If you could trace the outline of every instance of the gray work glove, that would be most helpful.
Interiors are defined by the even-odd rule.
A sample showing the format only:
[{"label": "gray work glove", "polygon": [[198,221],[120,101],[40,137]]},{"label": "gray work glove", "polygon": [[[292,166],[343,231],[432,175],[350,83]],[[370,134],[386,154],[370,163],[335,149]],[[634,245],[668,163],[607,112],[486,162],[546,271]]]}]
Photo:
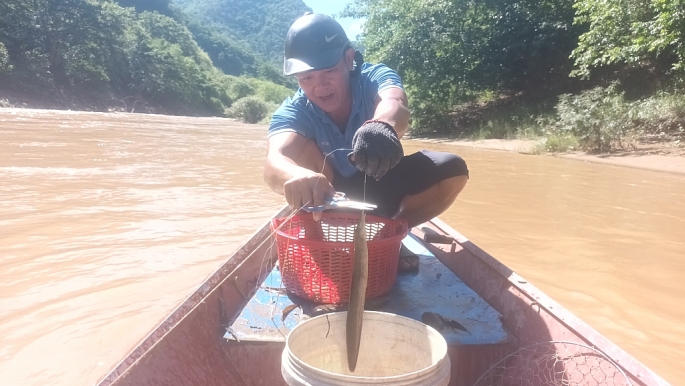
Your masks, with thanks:
[{"label": "gray work glove", "polygon": [[388,170],[396,166],[403,156],[403,149],[397,133],[389,123],[377,120],[371,120],[366,122],[358,129],[353,138],[352,144],[353,152],[349,153],[348,157],[351,163],[364,173],[378,180],[387,173]]}]

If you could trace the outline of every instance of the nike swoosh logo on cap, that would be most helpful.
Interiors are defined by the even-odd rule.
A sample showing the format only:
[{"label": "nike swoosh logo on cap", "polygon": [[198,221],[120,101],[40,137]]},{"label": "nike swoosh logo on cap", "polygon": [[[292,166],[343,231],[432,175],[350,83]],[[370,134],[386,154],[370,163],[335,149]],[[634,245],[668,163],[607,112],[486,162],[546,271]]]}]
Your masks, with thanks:
[{"label": "nike swoosh logo on cap", "polygon": [[338,36],[338,34],[336,34],[332,36],[329,38],[326,34],[325,39],[325,41],[328,43],[332,41],[334,38]]}]

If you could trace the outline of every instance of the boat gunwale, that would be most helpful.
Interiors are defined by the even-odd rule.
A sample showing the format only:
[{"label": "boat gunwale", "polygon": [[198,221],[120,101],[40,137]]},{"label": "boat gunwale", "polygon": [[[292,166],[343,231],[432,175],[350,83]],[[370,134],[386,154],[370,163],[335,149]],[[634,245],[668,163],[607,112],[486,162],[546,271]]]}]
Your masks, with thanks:
[{"label": "boat gunwale", "polygon": [[[621,367],[633,380],[646,385],[670,385],[665,380],[642,363],[570,311],[554,300],[534,285],[475,244],[466,237],[441,220],[437,217],[426,223],[431,225],[439,231],[451,237],[456,243],[499,274],[519,293],[529,299],[531,305],[536,305],[563,326],[572,332],[578,338],[605,355]],[[431,246],[447,253],[453,253],[453,246]],[[499,312],[502,312],[493,305],[491,300],[474,288],[473,289]],[[416,236],[423,237],[424,231],[414,232]],[[449,267],[453,272],[453,268]]]}]

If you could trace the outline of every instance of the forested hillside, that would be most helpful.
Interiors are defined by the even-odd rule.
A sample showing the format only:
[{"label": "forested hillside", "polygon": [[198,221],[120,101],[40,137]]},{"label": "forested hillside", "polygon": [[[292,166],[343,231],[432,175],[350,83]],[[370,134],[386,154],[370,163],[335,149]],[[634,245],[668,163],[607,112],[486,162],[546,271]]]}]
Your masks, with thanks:
[{"label": "forested hillside", "polygon": [[259,54],[269,58],[275,63],[282,64],[283,43],[286,32],[294,20],[311,10],[300,0],[172,0],[174,4],[188,14],[204,22],[224,35],[238,41],[246,42],[250,49]]},{"label": "forested hillside", "polygon": [[355,0],[347,10],[347,16],[367,17],[364,40],[368,59],[385,63],[398,70],[404,81],[410,97],[414,133],[461,136],[498,137],[534,133],[547,135],[555,146],[564,141],[572,146],[594,151],[603,151],[624,147],[629,136],[652,137],[662,135],[685,143],[685,98],[681,89],[685,76],[685,2],[677,0],[487,0],[474,2],[469,0],[440,1],[428,0]]},{"label": "forested hillside", "polygon": [[[260,50],[255,50],[252,42],[239,35],[232,36],[225,32],[232,26],[221,26],[222,32],[201,18],[190,15],[177,6],[177,2],[169,0],[152,0],[148,1],[132,0],[114,0],[123,7],[134,7],[137,12],[154,11],[170,17],[187,27],[200,47],[209,55],[214,65],[225,73],[231,75],[244,75],[263,78],[279,84],[294,86],[294,82],[290,81],[281,75],[280,62],[274,63],[272,59],[259,54]],[[232,8],[232,12],[243,13],[248,16],[254,13],[255,4],[245,1],[246,8]],[[270,19],[285,17],[282,13],[272,15]],[[286,19],[281,22],[289,25],[294,19]],[[235,24],[235,28],[240,28],[240,24]],[[282,44],[284,33],[280,38]],[[186,4],[191,5],[192,1]]]},{"label": "forested hillside", "polygon": [[143,1],[121,0],[116,2],[103,0],[37,0],[31,1],[7,0],[0,3],[0,101],[5,97],[36,102],[33,106],[82,108],[99,110],[154,111],[181,114],[241,115],[233,103],[251,95],[250,106],[257,102],[260,116],[293,91],[263,79],[268,79],[281,84],[288,84],[277,66],[249,50],[241,43],[224,36],[173,7],[168,0]]}]

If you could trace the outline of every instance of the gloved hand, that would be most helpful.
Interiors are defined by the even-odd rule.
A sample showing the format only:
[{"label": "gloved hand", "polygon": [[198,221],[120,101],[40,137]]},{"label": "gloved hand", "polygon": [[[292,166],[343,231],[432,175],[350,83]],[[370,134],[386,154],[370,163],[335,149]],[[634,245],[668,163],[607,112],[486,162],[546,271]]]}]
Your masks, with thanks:
[{"label": "gloved hand", "polygon": [[366,122],[358,129],[353,138],[352,144],[353,152],[348,154],[348,158],[353,165],[366,174],[373,177],[378,180],[387,173],[388,170],[396,166],[403,156],[403,149],[397,134],[393,127],[389,123],[378,120],[371,120]]}]

